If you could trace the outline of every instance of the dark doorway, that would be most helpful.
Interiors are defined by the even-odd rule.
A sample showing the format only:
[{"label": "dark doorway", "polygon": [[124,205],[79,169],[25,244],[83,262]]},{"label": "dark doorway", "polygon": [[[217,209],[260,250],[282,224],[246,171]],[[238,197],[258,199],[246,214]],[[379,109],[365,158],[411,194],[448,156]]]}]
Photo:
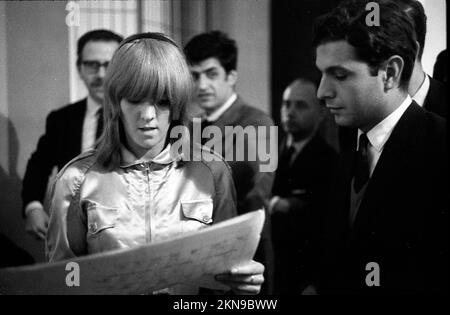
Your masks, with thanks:
[{"label": "dark doorway", "polygon": [[319,16],[329,11],[336,6],[342,0],[285,0],[281,1],[272,1],[271,8],[272,30],[272,41],[271,45],[272,53],[272,81],[271,85],[272,89],[272,114],[276,124],[278,125],[280,121],[280,110],[282,94],[285,87],[299,75],[305,71],[317,71],[314,62],[312,43],[312,28],[314,19]]}]

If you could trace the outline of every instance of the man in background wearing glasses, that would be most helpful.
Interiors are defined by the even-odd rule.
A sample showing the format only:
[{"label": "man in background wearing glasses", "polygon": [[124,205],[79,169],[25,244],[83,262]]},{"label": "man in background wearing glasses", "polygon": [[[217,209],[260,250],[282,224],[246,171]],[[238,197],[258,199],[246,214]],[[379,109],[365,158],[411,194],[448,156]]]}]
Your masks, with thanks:
[{"label": "man in background wearing glasses", "polygon": [[38,239],[45,240],[48,221],[48,217],[43,208],[43,202],[50,174],[55,166],[60,170],[64,165],[79,154],[92,148],[102,129],[102,107],[104,99],[103,84],[106,68],[119,44],[124,38],[108,30],[95,30],[84,34],[77,42],[77,70],[88,91],[88,97],[73,104],[70,104],[51,112],[47,117],[45,134],[40,137],[36,150],[31,156],[28,162],[23,182],[22,196],[23,204],[23,214],[26,220],[26,231]]}]

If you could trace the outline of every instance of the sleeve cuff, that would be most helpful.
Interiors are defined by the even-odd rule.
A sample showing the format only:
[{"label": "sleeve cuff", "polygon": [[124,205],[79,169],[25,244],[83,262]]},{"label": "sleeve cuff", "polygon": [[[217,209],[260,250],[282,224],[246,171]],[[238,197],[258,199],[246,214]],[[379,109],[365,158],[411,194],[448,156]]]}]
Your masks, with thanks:
[{"label": "sleeve cuff", "polygon": [[269,214],[272,214],[273,213],[273,209],[276,204],[280,199],[280,197],[278,196],[274,196],[270,201],[269,205],[269,209],[268,210]]},{"label": "sleeve cuff", "polygon": [[43,210],[43,205],[38,201],[32,201],[26,206],[24,211],[25,217],[28,216],[29,213],[35,210],[39,210],[37,209]]}]

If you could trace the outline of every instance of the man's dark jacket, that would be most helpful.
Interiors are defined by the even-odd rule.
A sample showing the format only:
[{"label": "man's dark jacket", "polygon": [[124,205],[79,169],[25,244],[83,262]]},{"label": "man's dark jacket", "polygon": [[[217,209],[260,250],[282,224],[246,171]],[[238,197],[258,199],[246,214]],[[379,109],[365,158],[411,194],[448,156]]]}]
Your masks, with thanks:
[{"label": "man's dark jacket", "polygon": [[324,214],[327,198],[330,192],[331,181],[334,174],[338,156],[334,149],[329,146],[321,136],[316,135],[307,143],[290,164],[287,156],[286,140],[280,145],[280,157],[273,187],[273,194],[289,201],[290,206],[288,213],[272,213],[272,236],[275,256],[275,278],[274,293],[281,294],[298,295],[311,276],[309,270],[314,262],[315,249],[312,242],[319,230],[318,221]]},{"label": "man's dark jacket", "polygon": [[[374,294],[405,293],[440,293],[448,290],[449,276],[448,242],[449,238],[448,203],[449,190],[448,182],[447,138],[446,120],[425,110],[413,102],[405,112],[393,130],[385,146],[374,171],[369,181],[353,225],[349,224],[350,185],[353,174],[355,147],[346,149],[343,154],[339,172],[322,229],[322,259],[317,273],[320,279],[322,292],[335,294],[346,293]],[[369,286],[371,277],[369,273],[375,269],[365,269],[371,261],[379,265],[380,286]]]},{"label": "man's dark jacket", "polygon": [[29,202],[37,200],[43,203],[50,174],[55,166],[60,170],[68,162],[75,157],[81,152],[82,133],[84,118],[87,106],[87,98],[76,103],[65,106],[50,113],[47,118],[45,134],[39,140],[36,151],[32,155],[28,162],[23,181],[22,198],[24,208]]},{"label": "man's dark jacket", "polygon": [[425,109],[438,115],[446,119],[447,111],[447,90],[444,84],[430,77],[429,76],[430,81],[430,85],[429,90],[426,97],[423,105]]}]

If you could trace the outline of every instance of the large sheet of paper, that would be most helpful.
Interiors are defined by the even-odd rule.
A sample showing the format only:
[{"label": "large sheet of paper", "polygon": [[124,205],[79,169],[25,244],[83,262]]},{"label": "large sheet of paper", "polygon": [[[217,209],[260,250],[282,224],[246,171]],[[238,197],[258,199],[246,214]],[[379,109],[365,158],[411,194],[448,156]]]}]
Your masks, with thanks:
[{"label": "large sheet of paper", "polygon": [[[220,223],[193,233],[185,234],[171,240],[153,243],[131,249],[114,251],[82,257],[66,261],[50,264],[42,264],[13,268],[0,269],[0,293],[5,294],[145,294],[177,284],[185,284],[214,289],[228,289],[214,279],[214,275],[227,272],[233,267],[251,260],[256,250],[259,240],[265,217],[263,210],[258,210]],[[79,286],[68,286],[67,277],[71,285],[77,268],[73,268],[73,261],[79,266]]]}]

